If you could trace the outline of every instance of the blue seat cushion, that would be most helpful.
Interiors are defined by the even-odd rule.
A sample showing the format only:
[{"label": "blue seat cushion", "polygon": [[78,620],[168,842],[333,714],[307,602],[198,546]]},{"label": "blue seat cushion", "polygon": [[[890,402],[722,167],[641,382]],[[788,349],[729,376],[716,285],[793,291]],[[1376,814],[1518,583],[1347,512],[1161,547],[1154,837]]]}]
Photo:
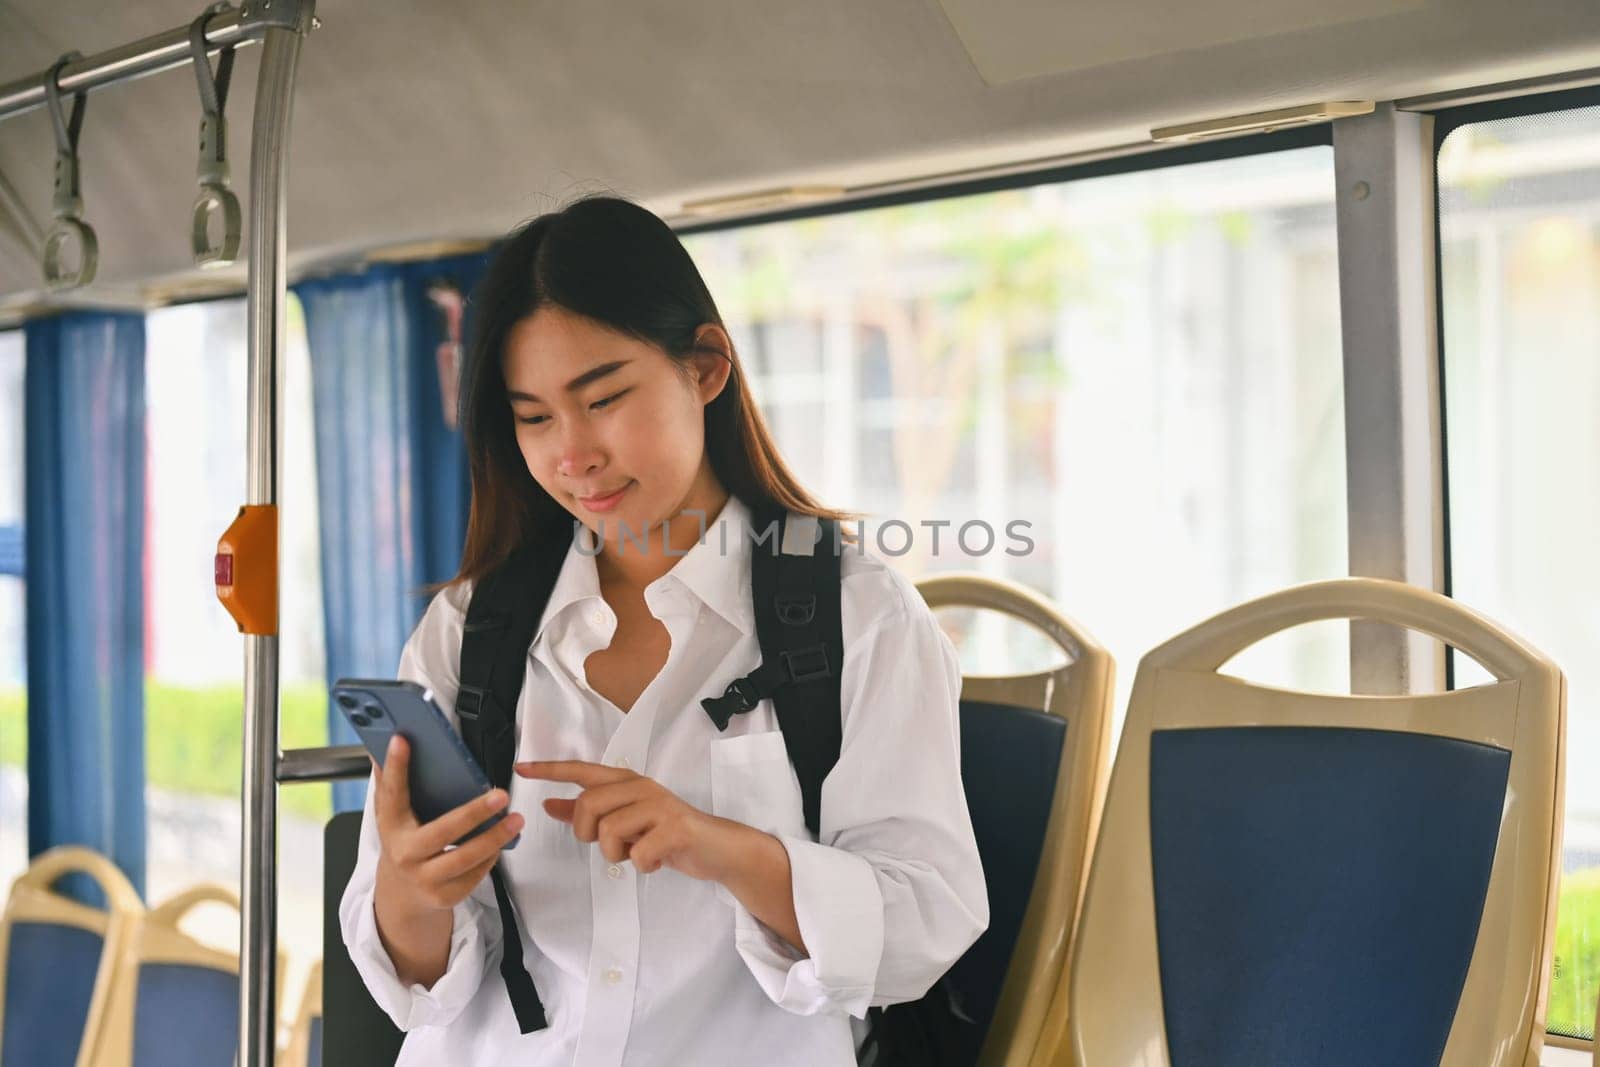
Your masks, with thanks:
[{"label": "blue seat cushion", "polygon": [[146,963],[140,967],[136,994],[132,1067],[226,1067],[234,1062],[238,1041],[239,977],[217,969],[186,964]]},{"label": "blue seat cushion", "polygon": [[968,1028],[969,1046],[961,1054],[975,1063],[994,1012],[1034,885],[1051,810],[1067,724],[1065,719],[1026,708],[967,700],[961,700],[961,773],[985,878],[991,914],[990,925],[949,972],[948,984],[959,1005],[978,1025]]},{"label": "blue seat cushion", "polygon": [[4,1035],[0,1045],[0,1067],[71,1067],[75,1063],[90,1007],[104,942],[99,934],[77,927],[48,923],[20,921],[11,925],[6,964]]},{"label": "blue seat cushion", "polygon": [[1158,953],[1168,1043],[1174,1067],[1436,1065],[1448,1037],[1475,943],[1498,836],[1510,755],[1505,749],[1455,739],[1401,732],[1340,728],[1246,727],[1155,731],[1150,750],[1150,828]]}]

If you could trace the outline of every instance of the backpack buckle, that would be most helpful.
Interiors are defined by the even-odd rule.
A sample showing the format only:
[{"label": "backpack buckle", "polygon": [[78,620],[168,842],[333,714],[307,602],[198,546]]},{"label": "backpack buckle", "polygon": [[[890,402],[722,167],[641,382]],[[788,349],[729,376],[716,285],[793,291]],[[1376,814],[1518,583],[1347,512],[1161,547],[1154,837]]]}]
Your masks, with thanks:
[{"label": "backpack buckle", "polygon": [[754,708],[760,700],[760,695],[751,679],[745,676],[732,681],[721,697],[705,698],[700,701],[719,731],[725,731],[733,715],[745,713]]},{"label": "backpack buckle", "polygon": [[818,644],[797,650],[786,650],[781,653],[782,660],[789,673],[791,682],[802,683],[830,677],[831,671],[824,645]]},{"label": "backpack buckle", "polygon": [[734,714],[747,712],[758,704],[761,699],[749,677],[741,677],[732,681],[726,689],[722,699]]},{"label": "backpack buckle", "polygon": [[462,684],[458,691],[455,708],[458,717],[465,719],[476,721],[479,717],[483,702],[487,694],[484,690]]},{"label": "backpack buckle", "polygon": [[785,598],[781,596],[775,597],[777,615],[784,624],[795,626],[803,626],[811,623],[815,615],[816,599],[815,595],[810,595],[804,598]]}]

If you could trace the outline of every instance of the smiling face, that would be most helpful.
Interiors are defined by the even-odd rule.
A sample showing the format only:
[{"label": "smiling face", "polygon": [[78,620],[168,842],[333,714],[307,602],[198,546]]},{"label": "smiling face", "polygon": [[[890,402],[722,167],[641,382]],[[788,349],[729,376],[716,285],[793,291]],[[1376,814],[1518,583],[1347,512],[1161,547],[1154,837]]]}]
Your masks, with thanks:
[{"label": "smiling face", "polygon": [[[725,386],[730,365],[716,350],[726,343],[726,333],[714,325],[703,326],[700,340],[714,351],[694,353],[681,367],[660,348],[558,307],[548,306],[517,322],[504,347],[503,372],[518,446],[533,480],[612,549],[626,531],[633,539],[627,549],[635,553],[640,531],[649,530],[648,547],[651,555],[661,552],[658,524],[696,507],[714,516],[726,494],[713,474],[705,451],[704,408]],[[584,500],[620,490],[615,500]]]}]

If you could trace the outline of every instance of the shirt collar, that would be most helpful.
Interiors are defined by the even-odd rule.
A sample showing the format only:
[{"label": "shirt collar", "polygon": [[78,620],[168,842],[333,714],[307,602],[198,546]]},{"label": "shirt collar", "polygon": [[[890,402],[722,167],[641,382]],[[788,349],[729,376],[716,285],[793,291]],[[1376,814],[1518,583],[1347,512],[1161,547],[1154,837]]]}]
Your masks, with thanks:
[{"label": "shirt collar", "polygon": [[[750,575],[750,509],[741,499],[731,493],[718,515],[706,517],[698,540],[668,571],[645,587],[647,602],[657,595],[654,591],[668,584],[679,584],[746,636],[755,632]],[[570,606],[602,598],[594,553],[596,543],[593,532],[575,520],[573,539],[550,595],[535,640]],[[700,527],[700,516],[688,513],[673,522]]]},{"label": "shirt collar", "polygon": [[[707,517],[698,542],[674,564],[671,570],[651,584],[676,580],[709,608],[745,635],[755,631],[750,572],[751,544],[749,528],[751,520],[748,505],[731,493],[718,515]],[[686,516],[682,521],[698,525],[700,516]]]},{"label": "shirt collar", "polygon": [[579,549],[581,544],[593,545],[592,536],[585,526],[574,520],[574,537],[547,601],[534,641],[538,642],[545,632],[566,609],[590,600],[601,599],[597,571],[592,556]]}]

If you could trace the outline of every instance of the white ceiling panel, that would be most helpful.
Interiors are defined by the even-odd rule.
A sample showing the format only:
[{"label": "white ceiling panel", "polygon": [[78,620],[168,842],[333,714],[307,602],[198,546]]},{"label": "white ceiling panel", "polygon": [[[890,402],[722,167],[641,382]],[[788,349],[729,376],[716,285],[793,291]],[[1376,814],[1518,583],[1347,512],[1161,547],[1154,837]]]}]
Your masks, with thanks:
[{"label": "white ceiling panel", "polygon": [[[521,3],[325,0],[303,52],[292,133],[288,227],[291,269],[398,242],[494,236],[580,192],[612,190],[673,213],[684,200],[791,184],[858,185],[1139,140],[1154,126],[1329,99],[1381,99],[1600,65],[1600,2],[1564,0],[1519,5],[1497,0],[1431,0],[1423,5],[1352,0],[1322,12],[1303,0],[1166,3],[1093,0],[1051,8],[1031,22],[1016,0],[936,0],[633,0],[627,3],[539,0]],[[175,70],[90,94],[81,141],[86,216],[101,235],[101,283],[90,297],[117,298],[147,283],[203,278],[188,266],[189,211],[195,191],[197,92],[191,73]],[[91,53],[188,23],[201,5],[167,0],[0,0],[0,83],[35,75],[68,48]],[[53,140],[43,109],[0,122],[0,169],[37,227],[49,224]],[[14,222],[0,225],[0,310],[43,297],[38,265]],[[235,187],[247,199],[249,127],[260,48],[241,51],[228,108]]]}]

